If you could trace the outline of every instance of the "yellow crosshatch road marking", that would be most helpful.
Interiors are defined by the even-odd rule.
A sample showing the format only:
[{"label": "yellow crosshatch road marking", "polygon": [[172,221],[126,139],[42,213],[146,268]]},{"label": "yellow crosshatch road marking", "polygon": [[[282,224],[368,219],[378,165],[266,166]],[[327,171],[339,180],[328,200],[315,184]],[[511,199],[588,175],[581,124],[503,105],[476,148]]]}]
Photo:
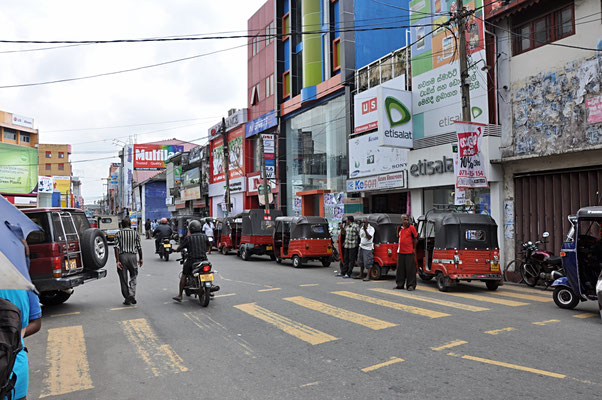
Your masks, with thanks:
[{"label": "yellow crosshatch road marking", "polygon": [[504,290],[508,290],[513,291],[525,293],[532,295],[538,295],[548,297],[553,293],[551,291],[543,290],[536,288],[530,288],[523,286],[519,286],[511,284],[506,284],[503,286]]},{"label": "yellow crosshatch road marking", "polygon": [[439,351],[455,347],[468,343],[467,341],[461,340],[456,340],[438,347],[431,347],[431,350],[438,351]]},{"label": "yellow crosshatch road marking", "polygon": [[445,295],[470,299],[480,301],[487,302],[509,306],[522,306],[530,304],[516,301],[478,295],[473,294],[469,293],[453,292],[441,292],[435,288],[418,285],[416,288],[417,290],[438,293]]},{"label": "yellow crosshatch road marking", "polygon": [[390,357],[392,358],[388,361],[371,366],[361,369],[361,371],[366,372],[370,372],[380,368],[398,363],[404,362],[404,360],[400,358],[396,357]]},{"label": "yellow crosshatch road marking", "polygon": [[259,292],[261,292],[276,291],[281,290],[281,288],[269,288],[265,289],[261,289],[257,291]]},{"label": "yellow crosshatch road marking", "polygon": [[497,335],[500,333],[504,332],[508,332],[516,330],[515,328],[511,327],[505,327],[507,328],[503,328],[494,330],[485,331],[484,333],[493,335]]},{"label": "yellow crosshatch road marking", "polygon": [[379,330],[391,327],[397,326],[397,324],[392,323],[354,312],[336,307],[317,301],[300,296],[295,297],[284,298],[284,300],[289,301],[306,308],[347,321],[355,323],[369,328],[375,330]]},{"label": "yellow crosshatch road marking", "polygon": [[598,314],[592,313],[582,313],[584,314],[579,314],[573,315],[574,318],[578,318],[582,319],[594,317],[598,316]]},{"label": "yellow crosshatch road marking", "polygon": [[343,282],[338,282],[335,284],[342,285],[349,284],[353,284],[356,282],[350,281],[347,281]]},{"label": "yellow crosshatch road marking", "polygon": [[42,392],[40,398],[65,394],[94,388],[90,375],[90,370],[87,358],[83,327],[80,325],[60,328],[48,329],[47,353],[46,356],[48,367],[44,381],[45,388]]},{"label": "yellow crosshatch road marking", "polygon": [[541,296],[510,292],[502,289],[498,289],[498,290],[490,292],[490,294],[501,296],[509,297],[523,300],[527,300],[539,302],[552,302],[553,300],[550,296],[546,298]]},{"label": "yellow crosshatch road marking", "polygon": [[130,309],[134,309],[137,307],[133,305],[132,306],[128,306],[112,308],[109,310],[113,311],[116,311]]},{"label": "yellow crosshatch road marking", "polygon": [[466,355],[465,355],[460,358],[464,359],[503,367],[532,373],[551,377],[555,378],[562,379],[566,378],[566,375],[538,369],[523,366],[499,361],[492,360]]},{"label": "yellow crosshatch road marking", "polygon": [[315,345],[337,340],[337,338],[318,330],[294,321],[257,305],[254,303],[247,303],[233,306],[236,308],[270,324],[281,330],[306,342]]},{"label": "yellow crosshatch road marking", "polygon": [[188,368],[183,365],[183,360],[173,351],[169,345],[160,343],[156,335],[145,319],[134,319],[130,320],[121,321],[122,327],[126,335],[136,348],[137,352],[150,369],[154,376],[159,376],[163,373],[176,373],[188,371]]},{"label": "yellow crosshatch road marking", "polygon": [[536,322],[533,322],[534,325],[538,325],[543,326],[552,323],[556,323],[560,322],[560,320],[553,319],[549,320]]},{"label": "yellow crosshatch road marking", "polygon": [[331,293],[334,294],[382,306],[390,308],[407,312],[418,315],[425,316],[431,318],[437,318],[451,316],[451,314],[444,313],[432,310],[411,306],[389,301],[367,296],[346,291],[336,291]]},{"label": "yellow crosshatch road marking", "polygon": [[468,305],[460,303],[453,302],[431,298],[428,298],[395,290],[378,288],[374,288],[370,290],[382,293],[394,295],[400,297],[408,298],[440,305],[474,312],[485,311],[489,310],[488,308]]}]

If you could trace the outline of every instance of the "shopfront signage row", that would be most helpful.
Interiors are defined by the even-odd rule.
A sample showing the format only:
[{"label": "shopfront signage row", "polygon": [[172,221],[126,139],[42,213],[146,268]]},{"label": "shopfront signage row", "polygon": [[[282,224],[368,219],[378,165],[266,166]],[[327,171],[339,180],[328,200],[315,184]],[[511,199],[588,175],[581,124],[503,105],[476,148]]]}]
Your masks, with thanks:
[{"label": "shopfront signage row", "polygon": [[357,192],[394,189],[403,189],[407,188],[407,182],[406,171],[401,171],[401,172],[382,175],[356,179],[351,179],[347,180],[347,192]]}]

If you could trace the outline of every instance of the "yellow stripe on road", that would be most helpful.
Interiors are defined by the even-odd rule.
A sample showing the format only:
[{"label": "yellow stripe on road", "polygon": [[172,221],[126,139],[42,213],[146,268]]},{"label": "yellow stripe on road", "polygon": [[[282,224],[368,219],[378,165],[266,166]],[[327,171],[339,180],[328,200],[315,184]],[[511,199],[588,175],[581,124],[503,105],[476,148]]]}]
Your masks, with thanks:
[{"label": "yellow stripe on road", "polygon": [[281,288],[269,288],[265,289],[261,289],[257,291],[259,292],[261,292],[276,291],[281,290]]},{"label": "yellow stripe on road", "polygon": [[235,296],[237,294],[235,293],[227,293],[225,294],[215,295],[214,298],[227,297],[231,296]]},{"label": "yellow stripe on road", "polygon": [[392,323],[354,312],[336,307],[317,301],[300,296],[295,297],[284,298],[284,300],[289,301],[306,308],[337,318],[364,326],[374,330],[379,330],[397,326],[397,324]]},{"label": "yellow stripe on road", "polygon": [[425,316],[431,318],[437,318],[450,316],[451,314],[444,313],[432,310],[411,306],[389,301],[367,296],[346,291],[336,291],[331,293],[370,303],[390,308],[407,312],[418,315]]},{"label": "yellow stripe on road", "polygon": [[520,302],[516,301],[484,296],[467,293],[453,292],[441,292],[434,288],[420,285],[416,287],[416,290],[425,291],[435,293],[441,293],[442,295],[446,295],[474,300],[515,307],[520,306],[528,305],[529,303]]},{"label": "yellow stripe on road", "polygon": [[301,287],[308,287],[317,286],[320,284],[314,283],[312,284],[304,284],[298,285]]},{"label": "yellow stripe on road", "polygon": [[80,325],[60,328],[49,329],[48,334],[47,351],[46,356],[48,367],[44,381],[45,388],[42,392],[40,398],[65,394],[94,388],[90,375],[90,370],[87,358],[83,327]]},{"label": "yellow stripe on road", "polygon": [[81,313],[79,312],[69,312],[71,313],[54,314],[49,316],[52,317],[60,317],[65,316],[78,315]]},{"label": "yellow stripe on road", "polygon": [[467,355],[465,355],[460,358],[464,359],[503,367],[532,373],[551,377],[555,378],[562,379],[566,378],[566,375],[543,370],[537,369],[509,363],[498,361],[481,358]]},{"label": "yellow stripe on road", "polygon": [[380,368],[398,363],[404,362],[404,360],[400,358],[396,357],[390,357],[392,358],[388,361],[381,363],[368,367],[361,369],[361,371],[366,372],[370,372]]},{"label": "yellow stripe on road", "polygon": [[382,293],[394,295],[400,297],[408,298],[449,307],[459,309],[475,312],[490,310],[488,308],[468,305],[465,304],[436,299],[423,297],[416,295],[403,292],[396,290],[377,288],[370,289],[370,290]]},{"label": "yellow stripe on road", "polygon": [[254,303],[248,303],[233,306],[236,308],[270,324],[283,331],[297,338],[313,345],[315,345],[337,340],[337,338],[313,328],[294,321],[257,305]]},{"label": "yellow stripe on road", "polygon": [[171,348],[168,344],[160,344],[156,335],[145,319],[135,319],[131,320],[121,321],[122,327],[127,337],[134,345],[139,355],[147,365],[154,376],[159,376],[164,373],[178,373],[188,371],[188,368],[183,365],[183,361]]},{"label": "yellow stripe on road", "polygon": [[493,330],[486,331],[484,332],[485,334],[496,335],[503,332],[508,332],[516,330],[516,328],[511,327],[508,327],[504,328]]},{"label": "yellow stripe on road", "polygon": [[467,341],[461,340],[457,340],[438,347],[431,347],[431,350],[438,351],[455,347],[468,343]]},{"label": "yellow stripe on road", "polygon": [[516,293],[508,291],[502,289],[498,289],[498,290],[490,292],[490,294],[508,297],[524,300],[534,301],[539,302],[551,302],[554,300],[549,296],[545,297],[534,295],[520,293]]},{"label": "yellow stripe on road", "polygon": [[503,286],[504,290],[508,290],[513,291],[520,292],[532,295],[536,295],[548,297],[553,293],[551,291],[543,290],[538,288],[534,288],[522,286],[519,286],[511,284],[506,284]]},{"label": "yellow stripe on road", "polygon": [[584,313],[582,314],[577,314],[572,316],[575,318],[583,319],[587,318],[596,317],[600,314],[590,313]]},{"label": "yellow stripe on road", "polygon": [[543,326],[552,323],[557,323],[561,321],[556,319],[552,319],[550,320],[541,321],[537,322],[533,322],[534,325],[538,325]]}]

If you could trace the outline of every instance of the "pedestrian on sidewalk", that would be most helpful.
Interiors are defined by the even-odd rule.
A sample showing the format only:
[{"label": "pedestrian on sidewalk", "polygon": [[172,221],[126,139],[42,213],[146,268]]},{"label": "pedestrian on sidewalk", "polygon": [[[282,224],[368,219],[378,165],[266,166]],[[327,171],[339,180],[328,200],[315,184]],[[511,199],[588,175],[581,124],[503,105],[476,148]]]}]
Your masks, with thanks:
[{"label": "pedestrian on sidewalk", "polygon": [[416,275],[415,252],[418,234],[414,226],[410,225],[408,215],[404,214],[402,216],[402,225],[398,231],[399,243],[397,252],[396,281],[396,285],[395,289],[404,289],[404,284],[408,291],[415,291],[416,283]]},{"label": "pedestrian on sidewalk", "polygon": [[364,268],[366,268],[366,277],[362,280],[369,281],[370,279],[370,270],[373,264],[373,250],[374,246],[373,242],[373,238],[375,230],[368,222],[368,218],[363,218],[359,234],[360,242],[359,246],[358,265],[360,268],[360,275],[356,278],[361,279],[364,273]]},{"label": "pedestrian on sidewalk", "polygon": [[[136,292],[138,268],[143,266],[143,255],[140,241],[140,237],[136,231],[131,228],[131,220],[127,217],[123,219],[121,224],[122,228],[115,236],[115,255],[122,294],[125,300],[122,304],[126,305],[137,304],[135,297]],[[128,273],[129,275],[129,284],[128,281]]]},{"label": "pedestrian on sidewalk", "polygon": [[350,278],[358,255],[359,235],[359,226],[354,221],[354,216],[347,216],[347,224],[345,228],[345,238],[343,246],[343,256],[344,260],[343,271],[341,271],[342,278]]},{"label": "pedestrian on sidewalk", "polygon": [[151,228],[152,228],[150,219],[147,219],[145,225],[146,240],[147,239],[151,239]]}]

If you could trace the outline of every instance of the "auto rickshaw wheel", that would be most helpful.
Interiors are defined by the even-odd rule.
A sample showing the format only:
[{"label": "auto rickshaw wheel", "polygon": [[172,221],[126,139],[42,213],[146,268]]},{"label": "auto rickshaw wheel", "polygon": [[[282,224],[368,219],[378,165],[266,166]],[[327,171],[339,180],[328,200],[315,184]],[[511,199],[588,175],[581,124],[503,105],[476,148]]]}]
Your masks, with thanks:
[{"label": "auto rickshaw wheel", "polygon": [[488,290],[493,291],[497,290],[499,286],[499,281],[492,281],[490,280],[485,282]]},{"label": "auto rickshaw wheel", "polygon": [[302,267],[302,265],[301,258],[297,255],[293,255],[292,259],[292,263],[294,268],[298,268]]},{"label": "auto rickshaw wheel", "polygon": [[270,260],[272,261],[275,261],[276,260],[276,256],[273,254],[268,255],[270,256]]},{"label": "auto rickshaw wheel", "polygon": [[574,309],[578,304],[580,300],[570,288],[563,286],[555,287],[553,294],[553,299],[557,306],[563,309]]},{"label": "auto rickshaw wheel", "polygon": [[323,258],[321,262],[323,267],[327,268],[328,267],[330,266],[331,262],[329,257],[325,257],[327,258]]},{"label": "auto rickshaw wheel", "polygon": [[241,257],[244,261],[248,261],[250,259],[250,255],[249,252],[246,247],[243,247],[240,251]]},{"label": "auto rickshaw wheel", "polygon": [[228,247],[226,246],[222,246],[221,248],[221,252],[223,255],[227,255],[229,251]]},{"label": "auto rickshaw wheel", "polygon": [[378,280],[382,278],[382,270],[379,264],[375,263],[370,269],[369,271],[370,279],[374,280]]},{"label": "auto rickshaw wheel", "polygon": [[420,279],[423,281],[429,281],[433,279],[434,277],[433,275],[429,275],[422,272],[419,272],[418,274]]},{"label": "auto rickshaw wheel", "polygon": [[442,292],[446,292],[448,291],[448,287],[446,285],[445,281],[445,277],[442,272],[437,272],[436,279],[437,286],[438,290]]}]

